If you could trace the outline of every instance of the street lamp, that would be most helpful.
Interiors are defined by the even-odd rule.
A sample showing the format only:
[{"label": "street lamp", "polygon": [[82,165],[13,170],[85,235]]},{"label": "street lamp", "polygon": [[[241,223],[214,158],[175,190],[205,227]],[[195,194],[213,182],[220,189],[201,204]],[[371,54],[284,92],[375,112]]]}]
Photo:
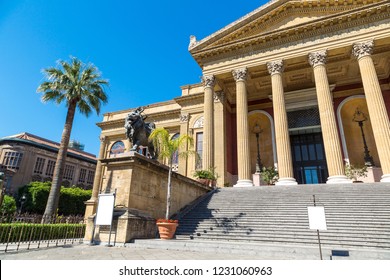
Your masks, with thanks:
[{"label": "street lamp", "polygon": [[373,158],[370,154],[366,141],[364,132],[363,128],[364,122],[368,119],[365,114],[362,111],[361,112],[359,107],[357,107],[353,116],[353,121],[358,123],[360,128],[363,140],[364,146],[364,157],[365,165],[368,166],[375,166],[373,159]]},{"label": "street lamp", "polygon": [[23,213],[22,212],[22,209],[25,202],[26,202],[27,198],[25,194],[24,193],[20,199],[19,198],[20,205],[19,214]]},{"label": "street lamp", "polygon": [[256,173],[260,173],[263,166],[262,165],[260,155],[259,137],[263,130],[256,121],[256,125],[253,128],[252,132],[256,135],[257,143],[257,154],[256,169]]}]

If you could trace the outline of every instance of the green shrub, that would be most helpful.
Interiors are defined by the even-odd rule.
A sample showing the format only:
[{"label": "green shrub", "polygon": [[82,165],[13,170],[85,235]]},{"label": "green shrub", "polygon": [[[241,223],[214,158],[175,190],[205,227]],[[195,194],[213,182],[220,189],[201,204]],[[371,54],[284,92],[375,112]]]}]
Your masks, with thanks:
[{"label": "green shrub", "polygon": [[15,199],[11,196],[5,195],[4,198],[3,202],[0,209],[0,213],[8,215],[8,214],[12,214],[17,210],[16,203]]},{"label": "green shrub", "polygon": [[[51,182],[32,182],[27,185],[20,188],[18,192],[18,203],[24,193],[26,197],[26,200],[23,206],[25,212],[40,214],[44,213],[51,186]],[[61,187],[61,189],[58,210],[58,214],[63,215],[83,215],[85,211],[85,206],[84,202],[88,200],[91,196],[93,190],[86,190],[74,187],[70,188]]]},{"label": "green shrub", "polygon": [[9,242],[16,242],[44,240],[62,239],[83,238],[85,231],[85,224],[42,224],[20,223],[5,223],[0,225],[0,243]]}]

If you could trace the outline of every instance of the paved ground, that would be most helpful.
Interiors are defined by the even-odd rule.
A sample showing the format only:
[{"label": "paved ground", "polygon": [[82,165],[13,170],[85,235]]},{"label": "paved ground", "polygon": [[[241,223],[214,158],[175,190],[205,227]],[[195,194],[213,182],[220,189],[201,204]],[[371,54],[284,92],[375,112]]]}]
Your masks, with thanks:
[{"label": "paved ground", "polygon": [[46,248],[27,250],[23,249],[17,252],[0,252],[0,260],[173,260],[171,259],[179,260],[229,260],[240,259],[245,260],[257,258],[254,256],[248,256],[228,254],[219,254],[208,252],[197,252],[157,249],[136,248],[130,244],[126,244],[127,247],[107,247],[103,245],[99,246],[91,246],[84,244],[78,245],[68,245],[57,247]]}]

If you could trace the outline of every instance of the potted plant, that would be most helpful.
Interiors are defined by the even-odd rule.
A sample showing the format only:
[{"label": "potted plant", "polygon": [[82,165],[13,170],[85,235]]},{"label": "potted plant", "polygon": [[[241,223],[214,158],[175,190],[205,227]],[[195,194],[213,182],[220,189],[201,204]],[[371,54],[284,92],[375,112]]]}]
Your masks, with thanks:
[{"label": "potted plant", "polygon": [[276,167],[263,167],[261,173],[260,172],[261,179],[267,183],[269,185],[274,185],[279,178],[278,175],[278,171],[274,168]]},{"label": "potted plant", "polygon": [[202,169],[203,170],[196,170],[193,175],[199,182],[208,186],[214,186],[216,185],[216,181],[218,177],[218,176],[215,171],[215,167],[212,167],[206,170]]},{"label": "potted plant", "polygon": [[357,179],[360,177],[367,177],[368,170],[366,165],[360,166],[354,166],[347,163],[345,166],[345,175],[355,183],[364,182]]},{"label": "potted plant", "polygon": [[[166,211],[164,219],[157,219],[156,223],[159,230],[161,240],[162,239],[169,239],[173,238],[175,232],[178,225],[178,221],[169,219],[170,214],[171,202],[171,187],[172,167],[173,157],[176,151],[179,151],[179,152],[179,156],[186,157],[194,151],[189,150],[193,143],[193,138],[187,135],[180,135],[180,137],[172,139],[169,134],[167,130],[163,128],[157,128],[152,131],[149,137],[150,140],[152,140],[158,152],[160,158],[168,161],[169,172],[168,175],[167,193],[166,202]],[[189,149],[185,151],[181,151],[185,149],[179,149],[184,147],[185,144],[188,144]]]}]

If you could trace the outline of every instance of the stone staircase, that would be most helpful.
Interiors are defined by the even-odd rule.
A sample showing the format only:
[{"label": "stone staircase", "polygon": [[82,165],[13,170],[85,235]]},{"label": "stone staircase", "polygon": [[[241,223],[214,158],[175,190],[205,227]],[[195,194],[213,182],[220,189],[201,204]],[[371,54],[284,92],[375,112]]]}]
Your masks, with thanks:
[{"label": "stone staircase", "polygon": [[317,206],[324,206],[326,215],[327,231],[320,231],[321,245],[327,248],[353,250],[379,250],[390,254],[390,184],[385,183],[375,184],[318,185],[278,186],[268,186],[245,188],[227,188],[219,189],[199,203],[190,211],[180,218],[175,241],[196,242],[214,242],[260,246],[267,244],[274,246],[318,247],[317,231],[309,229],[307,206],[313,206],[313,195],[315,195]]}]

